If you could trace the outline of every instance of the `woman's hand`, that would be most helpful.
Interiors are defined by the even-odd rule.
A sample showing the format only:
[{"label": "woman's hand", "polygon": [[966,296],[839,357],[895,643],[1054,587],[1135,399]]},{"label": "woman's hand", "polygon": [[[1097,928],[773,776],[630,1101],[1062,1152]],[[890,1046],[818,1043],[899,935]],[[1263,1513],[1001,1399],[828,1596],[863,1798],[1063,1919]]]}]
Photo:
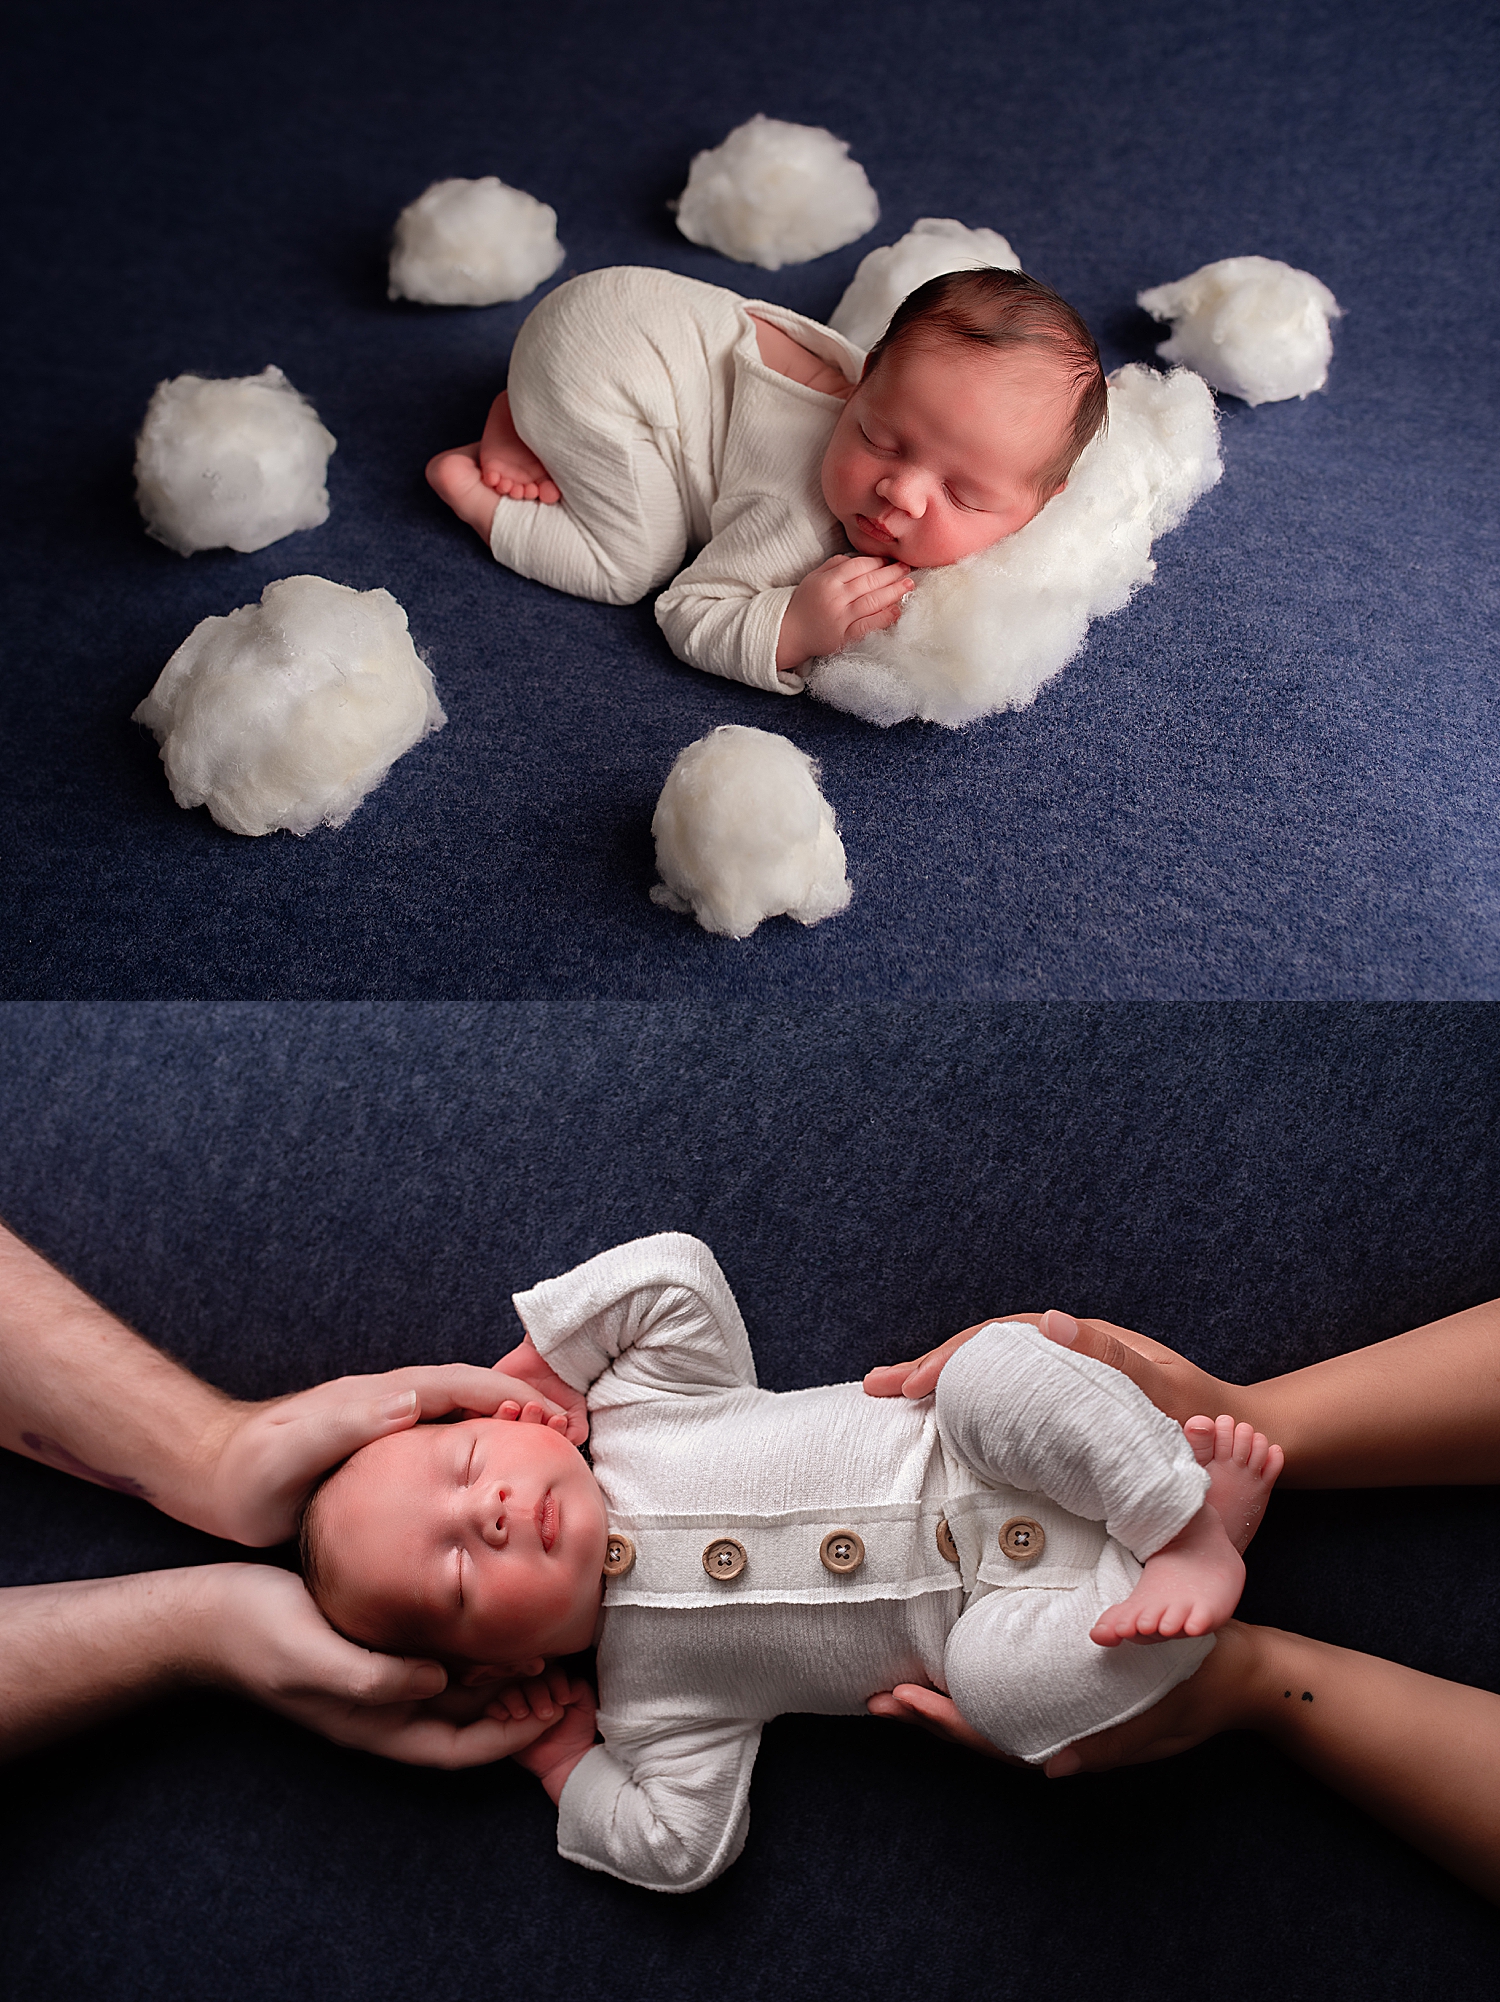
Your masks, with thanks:
[{"label": "woman's hand", "polygon": [[376,1375],[342,1377],[290,1396],[255,1405],[229,1404],[209,1446],[201,1509],[191,1519],[214,1534],[254,1547],[271,1546],[295,1535],[300,1507],[319,1478],[362,1446],[423,1421],[459,1411],[552,1425],[575,1440],[586,1435],[586,1423],[534,1384],[502,1369],[455,1364],[402,1368]]},{"label": "woman's hand", "polygon": [[933,1393],[942,1369],[951,1356],[985,1327],[1000,1321],[1027,1323],[1048,1334],[1047,1322],[1066,1323],[1071,1317],[1052,1314],[1019,1313],[993,1316],[958,1333],[939,1346],[912,1361],[876,1367],[863,1378],[865,1394],[875,1397],[905,1396],[917,1400]]},{"label": "woman's hand", "polygon": [[867,1710],[872,1716],[914,1724],[934,1735],[986,1757],[1015,1765],[1024,1765],[1023,1761],[1003,1752],[965,1722],[951,1698],[934,1689],[921,1685],[903,1684],[888,1692],[880,1692],[867,1699]]},{"label": "woman's hand", "polygon": [[549,1677],[504,1691],[504,1701],[494,1701],[495,1691],[447,1690],[447,1677],[440,1663],[373,1652],[347,1641],[327,1624],[298,1577],[276,1567],[245,1562],[202,1567],[200,1604],[194,1621],[199,1678],[245,1695],[341,1745],[370,1752],[405,1763],[454,1769],[491,1762],[531,1745],[555,1725],[559,1708]]}]

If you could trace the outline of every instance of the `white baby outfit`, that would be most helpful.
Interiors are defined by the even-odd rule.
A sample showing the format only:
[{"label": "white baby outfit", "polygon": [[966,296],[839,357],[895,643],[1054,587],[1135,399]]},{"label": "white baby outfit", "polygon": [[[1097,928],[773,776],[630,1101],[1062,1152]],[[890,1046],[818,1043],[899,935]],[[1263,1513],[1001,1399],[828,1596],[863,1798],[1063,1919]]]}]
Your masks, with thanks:
[{"label": "white baby outfit", "polygon": [[564,1857],[646,1888],[687,1893],[711,1881],[738,1856],[747,1834],[749,1781],[763,1723],[783,1711],[860,1715],[870,1694],[909,1681],[947,1690],[967,1720],[1002,1748],[1037,1764],[1069,1742],[1141,1713],[1194,1671],[1212,1648],[1212,1637],[1103,1650],[1086,1637],[1098,1613],[1130,1592],[1145,1556],[1173,1537],[1202,1505],[1208,1484],[1178,1428],[1121,1374],[1048,1341],[1023,1323],[994,1324],[945,1366],[935,1400],[871,1399],[852,1383],[778,1394],[758,1389],[747,1334],[729,1287],[706,1245],[672,1233],[618,1247],[515,1298],[534,1345],[563,1380],[588,1393],[593,1464],[625,1571],[607,1578],[598,1659],[600,1744],[570,1774],[559,1803],[559,1848]]},{"label": "white baby outfit", "polygon": [[795,586],[821,562],[849,547],[821,492],[821,463],[844,403],[771,370],[760,357],[751,310],[857,383],[865,352],[828,329],[784,307],[757,301],[665,271],[622,266],[580,275],[547,295],[527,318],[515,341],[507,387],[516,430],[552,474],[564,498],[554,505],[501,499],[489,537],[496,560],[531,578],[572,594],[613,604],[631,604],[678,572],[689,546],[706,545],[657,602],[655,614],[675,654],[696,666],[776,692],[800,693],[803,679],[774,665],[781,622]]}]

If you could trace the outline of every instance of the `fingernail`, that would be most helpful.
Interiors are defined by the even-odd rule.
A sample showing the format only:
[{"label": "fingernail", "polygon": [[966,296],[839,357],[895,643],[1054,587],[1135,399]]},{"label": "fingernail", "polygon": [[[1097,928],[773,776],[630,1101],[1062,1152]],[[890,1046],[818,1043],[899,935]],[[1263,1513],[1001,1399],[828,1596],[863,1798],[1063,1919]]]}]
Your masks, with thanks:
[{"label": "fingernail", "polygon": [[417,1411],[419,1399],[415,1389],[403,1392],[393,1393],[384,1398],[379,1407],[380,1415],[383,1419],[392,1420],[412,1415]]},{"label": "fingernail", "polygon": [[1079,1331],[1077,1319],[1059,1310],[1048,1310],[1044,1316],[1044,1331],[1047,1337],[1062,1346],[1071,1347],[1076,1343]]},{"label": "fingernail", "polygon": [[1044,1768],[1044,1775],[1050,1779],[1068,1776],[1080,1770],[1082,1765],[1080,1757],[1070,1749],[1065,1749],[1048,1762]]},{"label": "fingernail", "polygon": [[438,1664],[426,1664],[415,1671],[412,1681],[412,1693],[414,1698],[421,1699],[436,1695],[446,1687],[447,1677],[443,1669]]}]

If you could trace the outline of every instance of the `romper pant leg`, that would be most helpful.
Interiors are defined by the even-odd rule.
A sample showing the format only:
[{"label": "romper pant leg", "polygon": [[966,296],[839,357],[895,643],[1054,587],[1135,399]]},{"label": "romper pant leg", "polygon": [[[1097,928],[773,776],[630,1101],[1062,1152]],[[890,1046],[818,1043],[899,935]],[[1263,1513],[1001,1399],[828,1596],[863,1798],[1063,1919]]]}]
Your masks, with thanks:
[{"label": "romper pant leg", "polygon": [[563,495],[556,505],[500,499],[489,538],[496,560],[528,577],[575,595],[613,604],[633,603],[681,569],[689,542],[706,540],[728,418],[733,348],[744,329],[742,303],[733,293],[663,272],[624,268],[584,274],[547,295],[527,319],[515,340],[508,385],[516,431],[545,464]]},{"label": "romper pant leg", "polygon": [[1214,1646],[1211,1636],[1104,1650],[1087,1637],[1100,1612],[1127,1595],[1140,1575],[1137,1562],[1169,1541],[1201,1507],[1208,1485],[1177,1425],[1153,1408],[1138,1388],[1119,1373],[1058,1346],[1024,1324],[998,1324],[967,1343],[945,1367],[936,1392],[939,1428],[946,1443],[985,1481],[1043,1495],[1073,1515],[1104,1524],[1111,1539],[1087,1578],[1049,1589],[1045,1568],[973,1602],[950,1634],[944,1662],[950,1694],[966,1719],[1003,1750],[1042,1763],[1063,1745],[1143,1712],[1194,1671]]}]

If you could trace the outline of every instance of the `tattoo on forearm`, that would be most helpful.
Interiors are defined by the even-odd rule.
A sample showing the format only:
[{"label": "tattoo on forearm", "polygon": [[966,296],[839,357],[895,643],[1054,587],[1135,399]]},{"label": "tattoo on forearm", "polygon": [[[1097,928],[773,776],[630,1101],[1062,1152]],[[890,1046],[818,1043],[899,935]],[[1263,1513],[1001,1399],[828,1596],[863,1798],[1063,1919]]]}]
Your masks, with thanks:
[{"label": "tattoo on forearm", "polygon": [[20,1436],[26,1449],[53,1466],[119,1492],[146,1499],[150,1498],[148,1489],[131,1476],[109,1473],[87,1465],[59,1442],[31,1432],[25,1432]]}]

